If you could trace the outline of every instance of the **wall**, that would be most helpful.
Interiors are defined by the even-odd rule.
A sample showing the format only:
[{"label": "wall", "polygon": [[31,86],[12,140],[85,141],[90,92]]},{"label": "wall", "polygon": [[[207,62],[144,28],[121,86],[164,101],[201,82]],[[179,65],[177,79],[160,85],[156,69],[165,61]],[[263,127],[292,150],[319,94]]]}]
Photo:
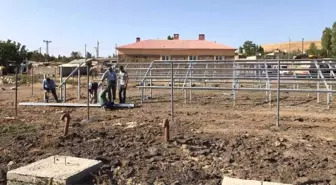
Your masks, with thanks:
[{"label": "wall", "polygon": [[235,50],[231,49],[232,50],[226,49],[225,50],[219,49],[221,50],[217,49],[197,50],[199,49],[191,50],[172,50],[154,49],[120,49],[119,54],[128,55],[134,55],[153,56],[159,56],[163,55],[172,56],[194,56],[194,55],[198,56],[202,55],[203,56],[222,56],[231,57],[233,58],[235,54]]}]

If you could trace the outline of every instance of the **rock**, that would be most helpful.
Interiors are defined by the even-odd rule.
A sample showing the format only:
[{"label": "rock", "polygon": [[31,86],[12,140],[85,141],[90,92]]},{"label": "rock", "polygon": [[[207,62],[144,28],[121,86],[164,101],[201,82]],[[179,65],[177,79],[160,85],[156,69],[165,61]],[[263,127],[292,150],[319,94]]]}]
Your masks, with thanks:
[{"label": "rock", "polygon": [[276,141],[274,145],[274,146],[279,147],[283,144],[279,141]]},{"label": "rock", "polygon": [[171,185],[180,185],[182,184],[178,181],[176,181],[170,184]]},{"label": "rock", "polygon": [[196,151],[193,153],[196,155],[208,155],[210,153],[210,149],[202,149],[204,150]]},{"label": "rock", "polygon": [[152,184],[155,185],[165,185],[167,184],[161,181],[157,180]]},{"label": "rock", "polygon": [[295,185],[299,185],[306,184],[310,182],[310,179],[307,177],[303,177],[296,179],[294,183],[292,184]]},{"label": "rock", "polygon": [[122,165],[119,159],[115,158],[114,157],[111,161],[110,165],[115,168],[118,167]]},{"label": "rock", "polygon": [[1,90],[3,91],[7,90],[3,87],[1,87]]},{"label": "rock", "polygon": [[9,89],[13,90],[16,90],[16,87],[12,87]]},{"label": "rock", "polygon": [[158,149],[154,147],[150,147],[148,150],[150,156],[155,156],[159,155]]}]

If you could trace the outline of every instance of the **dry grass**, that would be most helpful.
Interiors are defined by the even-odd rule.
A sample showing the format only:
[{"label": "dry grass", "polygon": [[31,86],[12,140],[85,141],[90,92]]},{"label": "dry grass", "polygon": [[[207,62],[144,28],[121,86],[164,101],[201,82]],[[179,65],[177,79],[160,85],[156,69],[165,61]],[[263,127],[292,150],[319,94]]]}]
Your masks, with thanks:
[{"label": "dry grass", "polygon": [[[285,50],[289,51],[293,51],[302,50],[302,43],[301,41],[297,41],[295,42],[291,42],[290,45],[290,49],[289,46],[289,42],[278,43],[274,44],[268,44],[262,45],[262,46],[266,52],[271,52],[277,49],[279,49],[283,51]],[[321,47],[321,41],[304,41],[304,50],[308,50],[311,43],[315,43],[318,49],[322,48]]]}]

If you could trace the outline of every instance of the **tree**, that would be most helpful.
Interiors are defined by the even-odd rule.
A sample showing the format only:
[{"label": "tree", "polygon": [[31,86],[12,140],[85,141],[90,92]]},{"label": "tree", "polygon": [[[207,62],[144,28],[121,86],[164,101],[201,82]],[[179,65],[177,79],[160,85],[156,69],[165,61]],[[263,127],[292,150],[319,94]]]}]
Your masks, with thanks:
[{"label": "tree", "polygon": [[11,61],[13,61],[17,63],[18,64],[25,60],[27,56],[27,52],[28,52],[25,45],[22,45],[18,42],[13,42],[10,40],[6,40],[8,41],[0,41],[0,65],[8,66],[8,62]]},{"label": "tree", "polygon": [[329,52],[330,54],[331,49],[331,45],[332,45],[331,41],[332,31],[330,28],[326,27],[323,32],[323,34],[321,40],[322,46],[322,50],[326,51],[328,57]]},{"label": "tree", "polygon": [[245,41],[242,47],[243,47],[243,48],[245,52],[246,56],[252,56],[256,55],[256,54],[258,50],[258,45],[257,45],[251,41],[247,40],[249,41]]},{"label": "tree", "polygon": [[310,55],[318,55],[319,53],[318,49],[315,43],[311,43],[308,50],[307,49],[307,54]]},{"label": "tree", "polygon": [[86,57],[87,58],[92,58],[92,54],[89,52],[87,52]]},{"label": "tree", "polygon": [[168,34],[167,40],[173,40],[173,37],[169,35]]},{"label": "tree", "polygon": [[257,46],[257,54],[259,54],[263,56],[265,54],[264,49],[262,46]]},{"label": "tree", "polygon": [[335,22],[332,27],[331,34],[331,54],[334,58],[336,55],[336,22]]},{"label": "tree", "polygon": [[238,50],[239,55],[240,54],[243,54],[244,52],[244,48],[240,46]]},{"label": "tree", "polygon": [[80,53],[81,52],[76,51],[72,51],[70,55],[71,60],[78,59],[82,58],[82,57]]}]

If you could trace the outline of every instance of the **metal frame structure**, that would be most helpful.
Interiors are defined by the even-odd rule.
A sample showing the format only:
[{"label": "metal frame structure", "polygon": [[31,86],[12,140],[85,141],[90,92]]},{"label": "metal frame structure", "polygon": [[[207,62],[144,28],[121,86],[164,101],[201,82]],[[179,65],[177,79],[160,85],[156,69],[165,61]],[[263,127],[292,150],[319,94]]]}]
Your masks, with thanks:
[{"label": "metal frame structure", "polygon": [[[336,82],[336,59],[294,60],[278,60],[271,59],[267,60],[237,60],[207,61],[202,60],[196,61],[181,60],[159,61],[154,61],[150,63],[127,63],[127,70],[130,77],[137,80],[140,75],[141,80],[137,87],[141,90],[141,102],[143,103],[145,99],[144,89],[149,89],[151,98],[153,89],[163,89],[182,90],[185,94],[185,103],[187,103],[187,91],[189,91],[189,100],[191,100],[192,90],[205,90],[232,91],[232,95],[233,105],[235,105],[237,92],[242,91],[262,91],[266,92],[266,99],[271,106],[271,92],[277,91],[277,119],[276,123],[279,127],[279,114],[280,104],[279,100],[280,92],[312,92],[317,94],[317,102],[320,102],[320,93],[327,93],[327,107],[330,108],[330,102],[332,96],[336,91],[331,89]],[[316,89],[302,87],[316,84]],[[320,64],[328,65],[328,68],[321,68]],[[216,84],[217,87],[208,87],[208,84]],[[157,85],[153,86],[153,83],[163,83],[164,85]],[[180,82],[183,81],[182,88],[178,82],[175,86],[176,81]],[[247,86],[249,85],[253,87],[242,87],[242,85]],[[303,76],[301,72],[307,72]],[[173,96],[171,102],[173,108]],[[287,68],[282,68],[282,66],[287,66]],[[226,85],[231,83],[231,87]],[[287,87],[292,85],[292,89]],[[288,74],[284,75],[285,70]]]}]

